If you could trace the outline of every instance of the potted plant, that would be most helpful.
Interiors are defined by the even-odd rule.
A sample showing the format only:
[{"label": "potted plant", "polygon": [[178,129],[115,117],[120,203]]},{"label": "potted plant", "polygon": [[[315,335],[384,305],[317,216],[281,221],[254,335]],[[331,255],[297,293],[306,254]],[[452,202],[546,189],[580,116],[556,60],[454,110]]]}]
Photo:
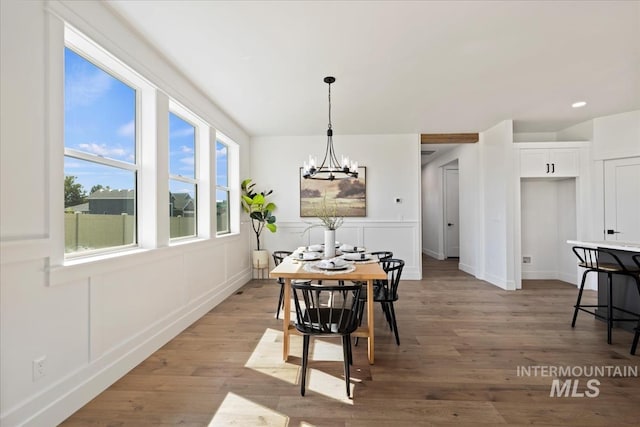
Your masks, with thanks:
[{"label": "potted plant", "polygon": [[305,232],[312,228],[319,227],[324,227],[324,256],[330,258],[335,256],[335,231],[343,224],[344,218],[337,215],[338,206],[336,200],[331,208],[327,205],[326,192],[321,202],[315,211],[315,216],[320,219],[320,223],[310,224],[305,230]]},{"label": "potted plant", "polygon": [[272,232],[276,232],[277,228],[276,223],[276,217],[271,213],[277,208],[274,203],[267,201],[267,197],[273,193],[273,190],[258,192],[254,191],[255,183],[250,179],[244,179],[241,184],[241,202],[243,210],[248,213],[251,220],[252,227],[256,237],[256,250],[253,251],[253,266],[257,268],[267,267],[269,263],[268,251],[261,249],[261,234],[266,228]]}]

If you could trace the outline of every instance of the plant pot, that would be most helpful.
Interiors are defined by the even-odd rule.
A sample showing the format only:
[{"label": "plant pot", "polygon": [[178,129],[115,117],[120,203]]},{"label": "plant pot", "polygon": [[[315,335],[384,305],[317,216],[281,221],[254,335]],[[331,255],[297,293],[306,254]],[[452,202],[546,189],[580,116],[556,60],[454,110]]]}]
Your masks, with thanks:
[{"label": "plant pot", "polygon": [[324,254],[325,258],[331,258],[335,257],[335,230],[325,229],[324,234]]},{"label": "plant pot", "polygon": [[252,263],[254,268],[268,268],[269,264],[269,255],[267,250],[254,250],[252,254]]}]

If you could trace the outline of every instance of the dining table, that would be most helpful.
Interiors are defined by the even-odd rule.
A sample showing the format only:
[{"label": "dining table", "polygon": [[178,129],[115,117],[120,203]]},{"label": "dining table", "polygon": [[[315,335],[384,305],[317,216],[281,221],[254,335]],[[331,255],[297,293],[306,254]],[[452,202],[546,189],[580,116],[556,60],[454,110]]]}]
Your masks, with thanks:
[{"label": "dining table", "polygon": [[367,323],[356,330],[351,336],[367,338],[368,342],[368,362],[374,365],[374,280],[383,280],[387,278],[386,273],[378,262],[352,262],[353,267],[342,271],[326,271],[310,268],[313,264],[291,257],[287,257],[268,274],[272,278],[282,278],[284,282],[283,341],[283,360],[287,361],[289,356],[290,340],[291,334],[300,334],[291,322],[291,284],[293,280],[336,281],[347,281],[366,282],[367,298]]}]

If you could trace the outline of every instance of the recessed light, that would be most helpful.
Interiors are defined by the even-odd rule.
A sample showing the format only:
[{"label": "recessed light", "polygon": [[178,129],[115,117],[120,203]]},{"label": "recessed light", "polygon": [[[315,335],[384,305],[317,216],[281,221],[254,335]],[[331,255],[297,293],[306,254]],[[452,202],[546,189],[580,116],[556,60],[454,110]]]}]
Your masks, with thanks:
[{"label": "recessed light", "polygon": [[587,103],[584,101],[580,101],[572,104],[572,107],[575,108],[580,108],[586,106]]}]

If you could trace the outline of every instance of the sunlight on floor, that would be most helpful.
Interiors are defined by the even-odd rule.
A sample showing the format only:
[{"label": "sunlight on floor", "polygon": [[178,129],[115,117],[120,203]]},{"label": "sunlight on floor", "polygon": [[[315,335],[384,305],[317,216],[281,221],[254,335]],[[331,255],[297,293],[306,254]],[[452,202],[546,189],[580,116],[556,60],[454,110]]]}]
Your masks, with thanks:
[{"label": "sunlight on floor", "polygon": [[[283,336],[282,332],[273,329],[267,328],[244,367],[250,368],[262,373],[293,384],[298,384],[299,372],[301,368],[299,365],[282,361],[282,345]],[[302,350],[302,337],[298,336],[292,336],[290,342],[291,354],[301,354]]]},{"label": "sunlight on floor", "polygon": [[[291,335],[290,350],[291,357],[296,357],[297,364],[282,361],[282,345],[283,335],[281,331],[267,328],[245,366],[251,369],[292,384],[299,385],[301,368],[302,342],[302,337],[297,335]],[[335,377],[313,367],[314,362],[321,361],[327,361],[339,363],[342,367],[343,359],[343,352],[341,342],[334,343],[312,338],[309,353],[309,365],[306,391],[318,393],[335,400],[352,405],[353,401],[346,396],[344,376]],[[351,384],[351,395],[353,395],[354,384]]]},{"label": "sunlight on floor", "polygon": [[230,425],[247,426],[278,426],[287,427],[289,423],[289,418],[284,415],[264,406],[255,403],[236,394],[229,392],[209,423],[209,427],[225,427]]}]

